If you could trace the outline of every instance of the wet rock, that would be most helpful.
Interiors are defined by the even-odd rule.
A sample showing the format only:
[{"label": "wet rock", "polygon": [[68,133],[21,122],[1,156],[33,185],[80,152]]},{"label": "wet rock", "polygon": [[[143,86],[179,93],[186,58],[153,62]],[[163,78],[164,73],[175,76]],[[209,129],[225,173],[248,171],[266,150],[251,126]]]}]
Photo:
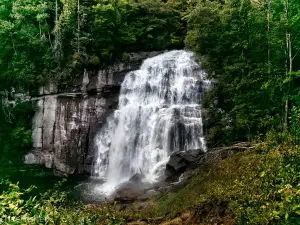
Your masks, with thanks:
[{"label": "wet rock", "polygon": [[187,164],[180,156],[176,155],[171,155],[171,156],[166,166],[167,168],[167,169],[171,170],[171,169],[176,172],[182,172],[186,169],[187,165]]},{"label": "wet rock", "polygon": [[190,164],[196,161],[199,157],[199,156],[204,154],[205,152],[201,149],[190,149],[192,150],[178,152],[174,152],[171,156],[175,156],[179,157],[188,164]]},{"label": "wet rock", "polygon": [[199,159],[199,157],[205,153],[202,149],[196,149],[198,150],[178,151],[172,153],[168,162],[166,165],[166,169],[165,173],[166,177],[165,181],[172,182],[177,181],[181,174],[188,170],[194,169],[196,165],[196,163]]},{"label": "wet rock", "polygon": [[141,180],[145,178],[145,176],[143,174],[137,173],[133,175],[129,180],[129,181],[138,183],[141,182],[143,181]]},{"label": "wet rock", "polygon": [[39,152],[32,152],[28,153],[25,157],[25,164],[44,164],[44,161]]},{"label": "wet rock", "polygon": [[149,199],[150,199],[160,193],[154,190],[148,190],[150,191],[145,191],[147,192],[137,198],[138,200],[145,201]]},{"label": "wet rock", "polygon": [[29,153],[25,156],[25,164],[32,164],[41,165],[45,165],[46,168],[52,168],[53,164],[53,155],[51,153],[47,152],[35,151],[33,151]]},{"label": "wet rock", "polygon": [[144,194],[143,190],[136,188],[125,188],[121,189],[116,192],[116,197],[115,195],[114,201],[116,201],[122,204],[126,204],[131,203],[138,199],[138,197],[143,195]]},{"label": "wet rock", "polygon": [[60,177],[68,177],[68,174],[64,172],[62,172],[58,170],[55,170],[53,171],[55,176]]}]

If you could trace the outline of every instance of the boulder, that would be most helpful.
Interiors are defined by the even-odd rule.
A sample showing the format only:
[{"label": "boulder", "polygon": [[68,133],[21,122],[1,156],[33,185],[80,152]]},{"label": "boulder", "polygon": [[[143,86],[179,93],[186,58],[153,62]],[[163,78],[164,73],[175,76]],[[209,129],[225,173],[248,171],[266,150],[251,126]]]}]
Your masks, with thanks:
[{"label": "boulder", "polygon": [[47,152],[36,151],[32,151],[25,156],[25,161],[24,159],[25,164],[28,164],[45,165],[46,168],[52,168],[53,164],[53,157],[51,153]]},{"label": "boulder", "polygon": [[142,189],[136,188],[123,188],[117,191],[115,196],[114,201],[116,201],[120,203],[125,204],[131,203],[138,199],[138,197],[143,195],[144,193]]},{"label": "boulder", "polygon": [[129,180],[129,181],[133,182],[138,183],[142,182],[142,179],[146,177],[144,175],[140,173],[137,173],[133,175]]},{"label": "boulder", "polygon": [[171,155],[171,156],[166,166],[167,168],[168,170],[168,168],[173,170],[177,172],[180,172],[186,169],[187,165],[185,161],[182,157],[179,156],[181,155]]},{"label": "boulder", "polygon": [[175,156],[180,158],[185,162],[188,164],[195,162],[199,157],[199,156],[204,154],[205,152],[201,149],[190,149],[192,150],[184,151],[180,151],[172,153],[171,157],[172,156],[176,157]]},{"label": "boulder", "polygon": [[198,149],[194,150],[182,151],[177,151],[172,153],[167,164],[166,165],[166,172],[165,170],[166,181],[171,182],[177,181],[181,174],[190,169],[194,169],[199,158],[199,157],[205,153],[202,149]]},{"label": "boulder", "polygon": [[159,194],[160,193],[154,190],[150,190],[148,191],[144,191],[146,192],[142,195],[138,197],[138,200],[145,201],[150,199],[155,196]]}]

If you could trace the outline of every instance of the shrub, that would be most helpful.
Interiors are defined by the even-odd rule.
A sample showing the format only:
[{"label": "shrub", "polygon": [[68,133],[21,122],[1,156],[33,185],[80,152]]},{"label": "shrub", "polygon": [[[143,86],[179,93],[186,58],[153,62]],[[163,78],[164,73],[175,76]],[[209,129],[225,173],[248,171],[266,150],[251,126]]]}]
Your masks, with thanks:
[{"label": "shrub", "polygon": [[0,195],[0,223],[15,224],[15,225],[22,224],[80,224],[84,225],[101,224],[122,225],[124,221],[120,215],[116,213],[115,207],[110,205],[107,203],[102,207],[91,209],[87,208],[80,202],[69,200],[67,193],[60,191],[61,182],[57,184],[55,188],[45,193],[41,196],[32,196],[25,200],[24,195],[30,193],[35,187],[30,188],[22,191],[17,184],[13,184],[8,181],[2,181],[1,185],[6,186],[6,190]]}]

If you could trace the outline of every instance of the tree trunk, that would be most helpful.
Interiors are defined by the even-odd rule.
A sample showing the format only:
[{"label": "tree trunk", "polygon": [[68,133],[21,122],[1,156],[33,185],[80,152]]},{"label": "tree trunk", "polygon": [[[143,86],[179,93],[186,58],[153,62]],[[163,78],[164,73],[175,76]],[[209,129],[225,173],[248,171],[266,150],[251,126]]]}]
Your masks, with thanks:
[{"label": "tree trunk", "polygon": [[80,0],[78,0],[78,4],[76,5],[78,5],[77,18],[77,52],[79,55],[80,43],[79,45],[80,33]]},{"label": "tree trunk", "polygon": [[289,96],[290,86],[291,74],[293,69],[293,65],[292,50],[291,36],[289,28],[289,8],[290,4],[289,0],[285,0],[285,8],[286,26],[286,56],[288,63],[289,61],[288,66],[286,61],[286,77],[289,77],[289,80],[287,94],[287,98],[285,103],[284,130],[286,131],[288,127],[288,120],[289,102]]},{"label": "tree trunk", "polygon": [[55,13],[55,24],[58,20],[58,0],[56,0],[56,4]]},{"label": "tree trunk", "polygon": [[269,76],[271,72],[271,68],[270,53],[270,20],[271,4],[271,0],[267,0],[267,31],[268,47],[268,54],[267,52],[268,56],[268,74]]}]

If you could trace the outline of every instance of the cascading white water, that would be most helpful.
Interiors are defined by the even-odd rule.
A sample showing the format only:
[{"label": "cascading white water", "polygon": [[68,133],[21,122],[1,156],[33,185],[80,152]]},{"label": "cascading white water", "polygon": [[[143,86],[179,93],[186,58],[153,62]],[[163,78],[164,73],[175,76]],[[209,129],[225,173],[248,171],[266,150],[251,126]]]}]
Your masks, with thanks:
[{"label": "cascading white water", "polygon": [[163,172],[168,158],[172,152],[178,150],[182,151],[191,150],[199,151],[199,149],[206,150],[203,134],[202,120],[200,104],[205,89],[209,88],[210,83],[205,77],[205,73],[195,61],[193,57],[193,53],[182,50],[178,50],[165,53],[149,59],[145,60],[139,70],[130,72],[125,77],[121,89],[118,108],[112,115],[108,117],[106,123],[96,137],[95,142],[98,152],[97,160],[93,171],[94,176],[104,179],[105,183],[100,188],[103,193],[111,193],[117,185],[128,180],[132,176],[136,173],[141,173],[145,175],[145,180],[149,182],[154,182]]}]

